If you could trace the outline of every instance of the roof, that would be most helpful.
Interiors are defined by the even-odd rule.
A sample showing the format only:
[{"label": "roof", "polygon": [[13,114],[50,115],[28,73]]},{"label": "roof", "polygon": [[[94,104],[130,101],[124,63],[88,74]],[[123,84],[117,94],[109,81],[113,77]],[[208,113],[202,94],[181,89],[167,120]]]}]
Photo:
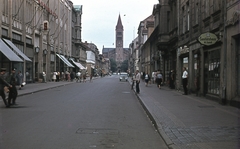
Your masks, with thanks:
[{"label": "roof", "polygon": [[123,29],[123,27],[120,15],[119,13],[118,21],[116,27],[116,29]]},{"label": "roof", "polygon": [[115,50],[115,48],[103,48],[102,51],[102,53],[105,53]]}]

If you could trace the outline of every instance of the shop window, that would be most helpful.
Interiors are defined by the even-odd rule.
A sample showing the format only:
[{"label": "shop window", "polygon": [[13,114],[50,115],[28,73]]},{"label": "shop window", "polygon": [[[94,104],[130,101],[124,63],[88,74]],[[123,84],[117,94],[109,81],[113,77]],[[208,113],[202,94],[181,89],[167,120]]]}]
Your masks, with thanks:
[{"label": "shop window", "polygon": [[219,50],[215,50],[213,51],[209,51],[208,54],[208,58],[207,62],[208,60],[207,66],[208,64],[208,77],[206,81],[207,81],[207,93],[209,93],[219,95],[220,81],[220,55]]}]

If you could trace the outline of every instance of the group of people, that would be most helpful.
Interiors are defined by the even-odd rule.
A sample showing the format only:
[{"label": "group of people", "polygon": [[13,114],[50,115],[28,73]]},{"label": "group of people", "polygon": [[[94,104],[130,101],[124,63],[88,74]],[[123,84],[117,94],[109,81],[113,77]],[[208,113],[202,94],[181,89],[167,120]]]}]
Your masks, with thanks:
[{"label": "group of people", "polygon": [[[71,81],[76,80],[76,82],[86,82],[87,74],[87,72],[82,72],[82,73],[79,71],[75,73],[75,72],[66,71],[65,74],[63,71],[62,73],[58,72],[53,72],[52,77],[52,81],[55,82],[59,82],[60,80],[65,81],[63,80],[67,81]],[[90,79],[90,82],[92,82],[92,74],[89,75]],[[45,72],[43,72],[43,77],[46,76]],[[45,79],[42,81],[45,82],[47,81],[44,81]]]},{"label": "group of people", "polygon": [[[74,81],[72,80],[76,79],[76,82],[86,82],[86,74],[88,73],[82,73],[79,71],[76,73],[68,71],[62,72],[63,73],[57,72],[56,71],[52,73],[52,78],[51,78],[53,82],[66,81]],[[46,82],[46,74],[44,71],[42,74],[43,78],[43,82]],[[92,75],[90,75],[90,81],[92,81]]]},{"label": "group of people", "polygon": [[[136,73],[133,75],[132,80],[132,90],[136,82],[136,92],[138,93],[140,92],[139,85],[141,79],[145,81],[145,86],[147,87],[150,81],[154,84],[156,83],[158,88],[161,89],[161,85],[163,84],[163,76],[160,70],[153,72],[151,78],[149,74],[144,72],[140,74],[138,69],[137,71],[136,69]],[[183,67],[182,81],[183,85],[184,93],[183,95],[187,95],[188,93],[187,85],[188,83],[188,73],[186,67]],[[172,89],[176,88],[175,87],[175,74],[174,70],[171,70],[169,73],[168,81],[169,83],[169,87]]]},{"label": "group of people", "polygon": [[[13,105],[16,105],[16,99],[18,95],[17,87],[19,86],[19,89],[21,89],[23,81],[23,76],[20,70],[17,75],[16,72],[15,74],[16,70],[14,67],[9,75],[6,72],[6,68],[1,68],[0,71],[0,96],[1,96],[6,107],[9,107]],[[8,94],[8,97],[5,95]]]}]

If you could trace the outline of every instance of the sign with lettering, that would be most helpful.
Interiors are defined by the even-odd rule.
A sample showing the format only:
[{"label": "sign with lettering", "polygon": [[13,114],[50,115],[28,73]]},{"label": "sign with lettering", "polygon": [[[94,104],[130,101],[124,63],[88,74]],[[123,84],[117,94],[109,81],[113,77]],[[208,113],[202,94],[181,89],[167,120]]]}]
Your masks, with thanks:
[{"label": "sign with lettering", "polygon": [[201,44],[209,46],[210,45],[211,45],[215,44],[218,40],[218,38],[215,34],[207,32],[208,33],[201,34],[198,38],[198,40]]}]

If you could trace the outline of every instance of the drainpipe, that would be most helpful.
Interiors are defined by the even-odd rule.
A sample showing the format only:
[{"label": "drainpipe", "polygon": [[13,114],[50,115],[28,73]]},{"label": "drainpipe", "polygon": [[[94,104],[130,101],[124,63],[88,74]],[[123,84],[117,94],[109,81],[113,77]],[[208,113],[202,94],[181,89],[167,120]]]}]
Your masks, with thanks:
[{"label": "drainpipe", "polygon": [[223,45],[224,58],[223,61],[224,59],[223,70],[223,79],[222,94],[221,102],[222,104],[226,104],[227,100],[226,98],[226,94],[227,78],[227,65],[226,67],[227,63],[227,37],[226,27],[227,13],[227,4],[226,0],[224,0],[224,21],[223,19],[224,23],[224,31],[223,36],[224,34]]}]

